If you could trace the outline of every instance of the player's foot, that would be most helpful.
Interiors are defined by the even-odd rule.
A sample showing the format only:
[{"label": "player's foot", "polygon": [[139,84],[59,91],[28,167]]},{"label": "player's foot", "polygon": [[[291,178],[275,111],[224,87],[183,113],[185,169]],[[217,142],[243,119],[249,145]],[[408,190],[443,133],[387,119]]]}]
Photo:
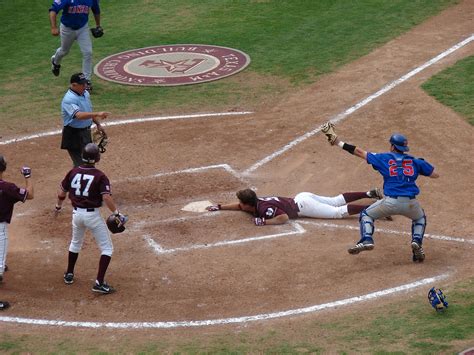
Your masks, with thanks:
[{"label": "player's foot", "polygon": [[0,301],[0,310],[4,310],[10,307],[10,306],[9,302],[4,301]]},{"label": "player's foot", "polygon": [[413,262],[423,262],[425,258],[425,254],[423,249],[421,241],[418,239],[413,239],[411,243],[412,250],[413,254]]},{"label": "player's foot", "polygon": [[52,56],[51,59],[51,70],[54,76],[59,76],[60,72],[61,65],[55,64],[54,61],[54,56]]},{"label": "player's foot", "polygon": [[66,273],[68,272],[64,273],[64,283],[67,284],[72,284],[74,281],[74,274],[72,273]]},{"label": "player's foot", "polygon": [[367,192],[368,197],[370,198],[377,199],[379,200],[383,198],[383,194],[381,190],[379,188],[375,188]]},{"label": "player's foot", "polygon": [[93,293],[94,292],[105,294],[109,294],[115,292],[115,289],[106,283],[105,281],[101,284],[96,280],[95,284],[92,289]]},{"label": "player's foot", "polygon": [[8,267],[5,263],[4,270],[4,272],[7,272],[8,271]]},{"label": "player's foot", "polygon": [[90,80],[87,80],[86,86],[86,90],[90,91],[89,92],[89,93],[92,92],[92,84]]},{"label": "player's foot", "polygon": [[354,255],[359,253],[363,251],[367,251],[375,249],[374,248],[374,242],[372,238],[364,238],[359,241],[355,246],[348,249],[348,253]]}]

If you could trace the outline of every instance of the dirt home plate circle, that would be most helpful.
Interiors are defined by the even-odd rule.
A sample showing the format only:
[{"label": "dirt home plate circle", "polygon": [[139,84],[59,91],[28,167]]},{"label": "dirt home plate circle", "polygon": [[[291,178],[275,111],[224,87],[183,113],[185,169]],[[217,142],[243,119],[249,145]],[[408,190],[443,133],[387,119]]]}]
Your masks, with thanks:
[{"label": "dirt home plate circle", "polygon": [[212,81],[224,78],[237,73],[242,70],[250,64],[250,56],[238,50],[221,46],[189,44],[177,44],[175,45],[164,45],[131,50],[112,55],[101,60],[95,67],[95,74],[102,79],[122,84],[131,85],[154,86],[172,86],[194,84]]}]

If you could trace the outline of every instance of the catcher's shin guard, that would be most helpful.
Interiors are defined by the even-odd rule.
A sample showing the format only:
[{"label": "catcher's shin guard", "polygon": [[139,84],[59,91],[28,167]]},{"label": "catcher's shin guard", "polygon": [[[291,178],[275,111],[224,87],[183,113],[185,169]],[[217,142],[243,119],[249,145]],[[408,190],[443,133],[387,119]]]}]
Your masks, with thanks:
[{"label": "catcher's shin guard", "polygon": [[360,214],[359,222],[360,226],[360,230],[361,240],[365,238],[372,238],[374,231],[374,219],[367,214],[366,210],[363,210]]},{"label": "catcher's shin guard", "polygon": [[421,218],[412,221],[412,240],[417,241],[418,241],[421,246],[423,239],[427,222],[426,216],[424,213]]}]

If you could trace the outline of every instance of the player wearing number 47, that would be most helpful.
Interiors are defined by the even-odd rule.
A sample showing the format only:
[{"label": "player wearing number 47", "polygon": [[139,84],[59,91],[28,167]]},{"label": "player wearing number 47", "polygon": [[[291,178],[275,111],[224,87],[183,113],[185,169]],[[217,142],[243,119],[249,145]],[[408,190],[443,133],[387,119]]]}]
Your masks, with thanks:
[{"label": "player wearing number 47", "polygon": [[302,192],[298,194],[293,198],[272,196],[273,197],[258,197],[254,191],[250,189],[245,189],[237,192],[238,203],[213,205],[206,208],[208,211],[231,210],[241,210],[250,213],[254,215],[254,223],[258,226],[284,224],[290,219],[295,219],[299,217],[322,218],[329,218],[333,219],[346,217],[350,215],[358,214],[368,206],[347,203],[366,198],[382,198],[381,192],[376,188],[367,192],[347,192],[334,197],[329,197],[321,196],[308,192]]},{"label": "player wearing number 47", "polygon": [[70,170],[60,184],[55,211],[58,215],[68,192],[73,208],[72,225],[72,239],[69,247],[68,266],[64,276],[64,284],[72,284],[74,280],[74,268],[83,244],[85,231],[89,229],[92,233],[101,252],[97,277],[92,291],[104,294],[108,294],[116,291],[104,281],[105,274],[109,265],[113,251],[113,246],[106,223],[99,212],[103,202],[116,216],[124,224],[128,219],[119,212],[112,197],[109,179],[101,170],[95,168],[95,164],[100,161],[100,153],[99,148],[96,144],[90,143],[85,146],[82,154],[83,164]]},{"label": "player wearing number 47", "polygon": [[384,180],[384,198],[376,202],[360,213],[360,230],[361,238],[354,247],[348,249],[349,254],[357,254],[363,251],[374,249],[373,235],[374,231],[374,220],[383,218],[390,215],[402,215],[412,220],[412,236],[411,245],[413,262],[423,262],[426,257],[422,246],[426,223],[426,216],[416,197],[420,191],[415,182],[420,174],[432,178],[439,178],[438,174],[434,172],[434,167],[423,159],[406,154],[409,150],[407,138],[403,135],[397,133],[392,135],[389,140],[390,146],[390,152],[382,153],[372,153],[350,144],[345,143],[338,138],[333,123],[328,122],[321,127],[321,131],[325,134],[330,144],[338,146],[344,150],[364,160],[382,175]]}]

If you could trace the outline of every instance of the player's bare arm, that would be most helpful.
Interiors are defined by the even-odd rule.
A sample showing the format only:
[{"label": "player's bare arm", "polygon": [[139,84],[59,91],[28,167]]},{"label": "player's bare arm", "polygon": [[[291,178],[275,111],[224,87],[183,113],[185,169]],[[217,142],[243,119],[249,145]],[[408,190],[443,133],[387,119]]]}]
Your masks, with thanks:
[{"label": "player's bare arm", "polygon": [[103,194],[103,200],[104,202],[111,212],[118,215],[119,213],[116,205],[114,201],[112,196],[109,194]]},{"label": "player's bare arm", "polygon": [[94,18],[96,25],[96,27],[100,27],[101,25],[101,20],[100,13],[98,14],[94,14]]},{"label": "player's bare arm", "polygon": [[240,205],[239,203],[234,203],[230,204],[219,204],[206,207],[206,210],[214,212],[214,211],[223,210],[241,210]]},{"label": "player's bare arm", "polygon": [[433,178],[435,178],[433,179],[439,178],[439,174],[433,171],[431,175],[428,177]]},{"label": "player's bare arm", "polygon": [[58,36],[60,32],[57,26],[57,13],[54,11],[50,11],[49,14],[51,29],[51,34],[54,36]]},{"label": "player's bare arm", "polygon": [[289,216],[286,214],[282,214],[270,219],[266,219],[265,222],[266,225],[279,225],[287,223],[289,220]]},{"label": "player's bare arm", "polygon": [[367,151],[355,146],[344,142],[339,139],[341,138],[336,138],[334,142],[334,145],[338,145],[341,149],[345,150],[351,154],[352,154],[362,159],[366,160],[367,158]]},{"label": "player's bare arm", "polygon": [[112,113],[104,111],[98,112],[82,112],[80,111],[75,114],[75,119],[82,120],[93,119],[93,121],[97,124],[96,118],[97,119],[105,119]]}]

